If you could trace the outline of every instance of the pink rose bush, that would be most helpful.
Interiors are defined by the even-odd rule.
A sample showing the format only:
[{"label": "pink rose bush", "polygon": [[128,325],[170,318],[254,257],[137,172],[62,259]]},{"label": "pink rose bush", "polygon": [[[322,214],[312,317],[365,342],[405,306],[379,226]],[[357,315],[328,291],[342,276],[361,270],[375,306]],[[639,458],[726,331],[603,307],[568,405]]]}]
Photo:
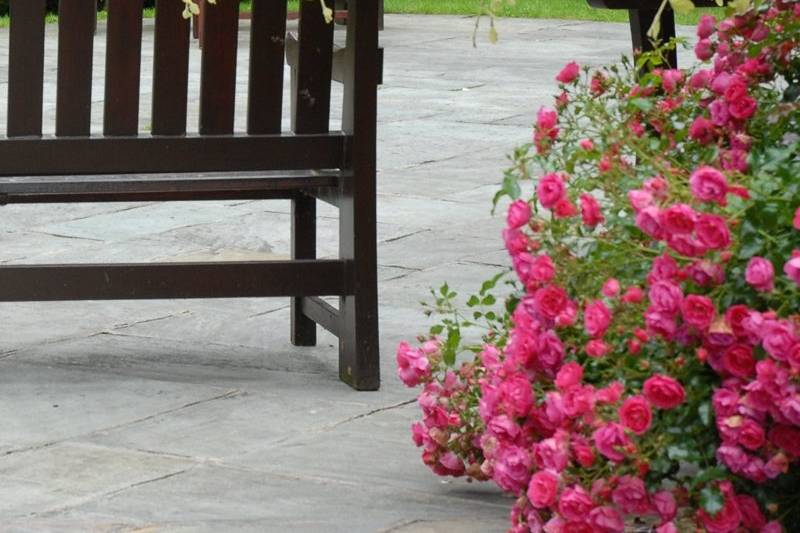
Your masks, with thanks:
[{"label": "pink rose bush", "polygon": [[[622,532],[637,522],[658,533],[693,531],[724,533],[796,531],[800,520],[800,107],[800,1],[765,0],[746,10],[738,4],[722,22],[706,14],[698,25],[695,52],[702,63],[690,70],[665,68],[657,52],[593,71],[571,62],[556,76],[560,91],[554,106],[538,112],[532,143],[518,150],[498,198],[511,197],[503,238],[513,268],[488,279],[462,310],[446,284],[426,312],[444,316],[415,347],[402,342],[397,350],[398,375],[407,386],[420,387],[422,418],[411,431],[424,461],[436,474],[492,482],[513,496],[510,533]],[[518,180],[534,178],[533,196],[522,199]],[[463,331],[479,327],[481,342],[473,342]]]}]

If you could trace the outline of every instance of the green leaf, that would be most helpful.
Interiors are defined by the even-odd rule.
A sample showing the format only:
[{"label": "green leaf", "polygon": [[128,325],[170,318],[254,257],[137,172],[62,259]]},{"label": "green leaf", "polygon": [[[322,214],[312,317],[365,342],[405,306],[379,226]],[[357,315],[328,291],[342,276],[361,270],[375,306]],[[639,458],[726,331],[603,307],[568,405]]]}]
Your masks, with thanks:
[{"label": "green leaf", "polygon": [[713,516],[720,512],[724,505],[724,498],[719,488],[715,486],[708,486],[701,490],[700,495],[700,502],[702,507],[709,515]]},{"label": "green leaf", "polygon": [[485,296],[481,302],[482,305],[487,306],[493,305],[496,303],[496,299],[493,295],[489,294],[489,295]]},{"label": "green leaf", "polygon": [[519,185],[516,179],[512,176],[506,176],[503,181],[503,185],[502,188],[503,192],[513,200],[518,199],[521,195],[521,190]]},{"label": "green leaf", "polygon": [[446,365],[453,367],[455,364],[461,337],[460,330],[451,327],[448,331],[448,336],[443,348],[443,359]]},{"label": "green leaf", "polygon": [[476,295],[472,295],[467,302],[467,306],[470,307],[474,307],[478,305],[479,305],[480,301],[479,297]]},{"label": "green leaf", "polygon": [[685,14],[690,12],[696,8],[692,0],[669,0],[672,8],[675,12],[681,14]]},{"label": "green leaf", "polygon": [[641,98],[634,98],[630,100],[631,104],[643,111],[646,112],[650,111],[653,107],[653,103],[649,99]]}]

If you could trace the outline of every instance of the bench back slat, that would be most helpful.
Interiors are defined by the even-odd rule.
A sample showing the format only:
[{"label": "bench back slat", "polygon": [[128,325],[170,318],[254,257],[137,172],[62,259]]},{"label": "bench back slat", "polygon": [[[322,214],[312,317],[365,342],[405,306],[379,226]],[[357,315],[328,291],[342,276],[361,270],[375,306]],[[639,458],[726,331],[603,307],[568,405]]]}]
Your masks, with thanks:
[{"label": "bench back slat", "polygon": [[277,133],[281,131],[283,86],[284,80],[284,56],[287,8],[286,0],[253,0],[252,6],[248,100],[248,116],[247,131],[251,134],[262,134]]},{"label": "bench back slat", "polygon": [[[293,130],[297,133],[321,133],[329,131],[332,60],[334,25],[325,21],[318,2],[300,1],[299,50],[296,88],[294,88],[295,112],[293,119]],[[329,8],[333,9],[334,0],[326,0]]]},{"label": "bench back slat", "polygon": [[237,0],[222,0],[210,9],[207,9],[203,17],[204,43],[201,65],[200,116],[199,130],[201,134],[219,135],[232,133],[234,128],[237,54],[238,40],[239,8]]},{"label": "bench back slat", "polygon": [[155,29],[154,43],[153,88],[151,126],[153,135],[182,135],[186,134],[189,68],[190,22],[182,17],[183,2],[172,0],[156,0]]},{"label": "bench back slat", "polygon": [[86,136],[90,134],[91,116],[92,71],[94,33],[97,5],[95,0],[59,0],[58,63],[56,115],[56,136]]},{"label": "bench back slat", "polygon": [[142,20],[143,0],[108,0],[108,16],[107,29],[104,125],[104,134],[110,136],[136,135],[138,131],[141,58]]},{"label": "bench back slat", "polygon": [[40,136],[42,132],[43,104],[43,90],[46,0],[11,0],[10,5],[11,18],[8,93],[7,137]]}]

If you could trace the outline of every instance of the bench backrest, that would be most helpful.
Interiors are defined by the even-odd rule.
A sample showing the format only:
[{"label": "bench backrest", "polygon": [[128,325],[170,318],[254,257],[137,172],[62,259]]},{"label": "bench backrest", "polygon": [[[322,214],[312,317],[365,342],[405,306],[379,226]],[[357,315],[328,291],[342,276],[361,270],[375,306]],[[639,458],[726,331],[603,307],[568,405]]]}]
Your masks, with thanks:
[{"label": "bench backrest", "polygon": [[[301,0],[295,116],[292,132],[282,132],[287,0],[252,0],[246,131],[234,132],[239,30],[239,0],[220,0],[205,13],[199,94],[199,126],[197,134],[186,134],[189,84],[190,22],[181,16],[185,4],[180,0],[156,0],[153,61],[142,61],[142,0],[108,0],[102,135],[91,135],[93,50],[95,38],[96,0],[61,0],[58,22],[58,63],[54,136],[43,136],[43,112],[45,36],[45,0],[11,0],[8,82],[8,110],[5,137],[0,137],[0,175],[92,174],[278,170],[347,167],[351,161],[349,145],[365,142],[374,153],[375,100],[377,53],[377,13],[374,0],[351,0],[349,10],[342,131],[329,132],[334,26],[324,21],[318,1]],[[142,68],[152,68],[151,116],[148,131],[142,131],[139,118]]]}]

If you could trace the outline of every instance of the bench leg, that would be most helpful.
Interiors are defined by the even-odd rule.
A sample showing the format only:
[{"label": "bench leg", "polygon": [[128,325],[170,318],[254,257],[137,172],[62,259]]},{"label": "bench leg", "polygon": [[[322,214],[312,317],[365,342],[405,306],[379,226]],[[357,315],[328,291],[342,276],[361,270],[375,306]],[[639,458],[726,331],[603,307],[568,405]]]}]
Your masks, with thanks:
[{"label": "bench leg", "polygon": [[[316,199],[306,195],[301,195],[292,200],[292,237],[291,250],[293,259],[316,259]],[[312,346],[316,344],[316,323],[302,313],[302,297],[294,297],[291,301],[291,343],[296,346]]]},{"label": "bench leg", "polygon": [[343,190],[340,199],[340,257],[353,260],[354,295],[340,298],[339,313],[339,329],[340,378],[357,390],[378,390],[380,383],[380,361],[378,334],[377,259],[375,191],[360,190],[356,199],[351,191]]},{"label": "bench leg", "polygon": [[[653,50],[653,46],[647,34],[657,14],[657,10],[645,9],[631,9],[629,13],[631,31],[634,51],[641,51],[645,52]],[[662,14],[661,21],[661,41],[666,42],[675,37],[676,33],[674,12],[670,9],[665,9]],[[670,67],[677,68],[677,50],[672,50],[668,52],[666,59]]]}]

